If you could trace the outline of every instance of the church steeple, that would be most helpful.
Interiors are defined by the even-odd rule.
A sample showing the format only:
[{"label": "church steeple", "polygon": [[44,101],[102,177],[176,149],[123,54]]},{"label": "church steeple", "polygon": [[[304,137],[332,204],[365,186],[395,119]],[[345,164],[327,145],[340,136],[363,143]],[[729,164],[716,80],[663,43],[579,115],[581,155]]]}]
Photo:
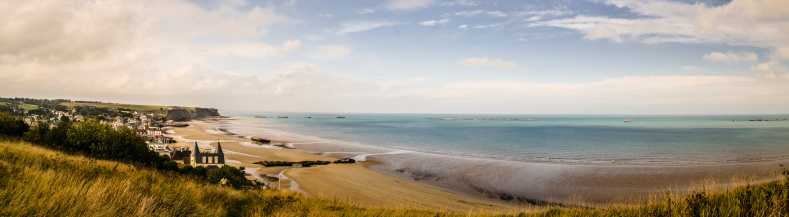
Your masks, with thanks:
[{"label": "church steeple", "polygon": [[221,145],[218,140],[217,145],[217,149],[216,153],[218,154],[217,163],[221,164],[225,164],[225,162],[224,155],[222,150]]},{"label": "church steeple", "polygon": [[216,153],[223,153],[221,146],[221,145],[218,141],[217,144],[217,149]]},{"label": "church steeple", "polygon": [[197,142],[194,143],[194,148],[192,150],[191,156],[197,156],[200,152],[199,153],[199,148]]}]

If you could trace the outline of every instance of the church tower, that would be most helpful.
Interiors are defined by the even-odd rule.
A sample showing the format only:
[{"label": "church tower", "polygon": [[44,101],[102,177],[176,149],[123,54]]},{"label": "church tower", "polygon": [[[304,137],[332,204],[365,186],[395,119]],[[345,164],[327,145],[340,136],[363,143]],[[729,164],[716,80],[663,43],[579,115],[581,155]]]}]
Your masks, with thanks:
[{"label": "church tower", "polygon": [[221,164],[225,164],[225,161],[224,156],[220,142],[217,142],[217,149],[215,153],[217,158],[217,162],[214,163]]},{"label": "church tower", "polygon": [[195,142],[190,157],[190,165],[191,163],[192,167],[196,167],[197,166],[197,162],[200,154],[199,148],[197,142]]}]

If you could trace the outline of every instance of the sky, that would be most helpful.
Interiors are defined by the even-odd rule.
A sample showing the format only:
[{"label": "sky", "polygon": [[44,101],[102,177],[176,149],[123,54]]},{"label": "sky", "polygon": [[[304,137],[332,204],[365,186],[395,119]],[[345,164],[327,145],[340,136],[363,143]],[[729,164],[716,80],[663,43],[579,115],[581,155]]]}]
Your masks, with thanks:
[{"label": "sky", "polygon": [[211,107],[226,110],[306,112],[534,114],[789,114],[789,1],[781,0],[661,0],[557,0],[535,1],[415,0],[356,1],[279,0],[263,1],[241,0],[142,0],[136,1],[114,0],[0,0],[0,97],[60,98],[121,103]]}]

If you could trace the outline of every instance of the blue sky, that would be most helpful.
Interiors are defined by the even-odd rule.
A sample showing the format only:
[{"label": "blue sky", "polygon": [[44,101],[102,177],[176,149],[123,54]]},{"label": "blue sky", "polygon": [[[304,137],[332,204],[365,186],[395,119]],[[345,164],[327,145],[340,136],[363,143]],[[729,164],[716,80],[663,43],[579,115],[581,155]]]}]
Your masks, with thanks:
[{"label": "blue sky", "polygon": [[310,0],[256,1],[177,0],[157,1],[70,0],[56,1],[2,2],[0,30],[7,34],[0,44],[0,92],[7,97],[65,98],[129,103],[198,106],[245,110],[327,112],[462,113],[600,113],[629,114],[786,113],[789,106],[789,77],[786,65],[789,58],[789,2],[777,0],[707,1],[607,0],[567,1],[388,0],[384,1],[314,1]]}]

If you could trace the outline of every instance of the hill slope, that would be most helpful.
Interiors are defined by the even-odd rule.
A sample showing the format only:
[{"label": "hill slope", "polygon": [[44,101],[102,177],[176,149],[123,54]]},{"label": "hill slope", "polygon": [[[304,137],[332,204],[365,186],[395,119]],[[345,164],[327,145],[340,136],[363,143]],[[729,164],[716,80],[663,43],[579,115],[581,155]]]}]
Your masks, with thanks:
[{"label": "hill slope", "polygon": [[394,207],[389,209],[379,208],[363,208],[336,201],[316,198],[306,198],[295,192],[275,190],[245,189],[238,190],[195,180],[188,176],[169,174],[112,161],[100,160],[66,154],[22,142],[0,141],[0,216],[272,216],[358,216],[454,216],[454,214]]},{"label": "hill slope", "polygon": [[457,214],[438,211],[415,210],[405,207],[365,208],[325,198],[306,198],[295,192],[275,190],[245,189],[240,190],[214,185],[185,176],[151,170],[113,161],[97,160],[85,157],[70,155],[21,142],[0,140],[0,216],[473,216],[678,216],[786,216],[789,212],[789,178],[765,184],[735,188],[722,193],[710,194],[702,191],[685,198],[670,197],[667,201],[662,200],[644,204],[638,207],[615,207],[607,209],[555,208],[539,213],[498,214],[484,213],[473,213]]}]

